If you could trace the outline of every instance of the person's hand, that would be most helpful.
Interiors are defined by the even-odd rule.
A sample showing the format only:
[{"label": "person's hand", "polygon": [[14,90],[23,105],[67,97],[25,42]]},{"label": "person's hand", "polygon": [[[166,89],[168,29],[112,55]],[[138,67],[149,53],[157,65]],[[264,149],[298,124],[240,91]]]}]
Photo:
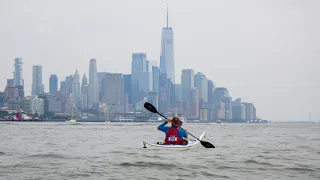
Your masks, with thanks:
[{"label": "person's hand", "polygon": [[167,121],[168,123],[171,122],[171,118],[168,118]]},{"label": "person's hand", "polygon": [[184,129],[188,134],[189,132],[187,129]]}]

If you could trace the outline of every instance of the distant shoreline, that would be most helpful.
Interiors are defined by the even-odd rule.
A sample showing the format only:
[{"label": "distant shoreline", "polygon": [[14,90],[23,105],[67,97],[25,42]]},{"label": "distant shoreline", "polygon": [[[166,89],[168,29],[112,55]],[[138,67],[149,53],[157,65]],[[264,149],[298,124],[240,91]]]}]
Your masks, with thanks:
[{"label": "distant shoreline", "polygon": [[[221,122],[222,126],[224,124],[320,124],[320,121],[281,121],[277,121],[275,122],[261,123],[257,123],[239,122]],[[92,120],[79,120],[76,122],[82,122],[103,123],[107,122],[114,123],[156,123],[161,123],[164,121],[129,121],[131,122],[125,121],[110,121]],[[41,120],[8,120],[0,119],[0,122],[63,122],[68,121],[65,119],[59,119]],[[219,124],[221,123],[213,122],[184,122],[187,124]]]}]

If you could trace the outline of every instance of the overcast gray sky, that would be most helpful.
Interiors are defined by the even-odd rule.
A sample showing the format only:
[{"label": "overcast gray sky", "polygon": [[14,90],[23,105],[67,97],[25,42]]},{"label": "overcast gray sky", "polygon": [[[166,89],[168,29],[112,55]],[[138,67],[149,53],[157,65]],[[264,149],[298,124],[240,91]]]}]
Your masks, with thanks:
[{"label": "overcast gray sky", "polygon": [[23,76],[25,80],[26,93],[30,95],[32,79],[32,65],[39,64],[43,66],[43,81],[47,92],[50,74],[57,74],[60,80],[73,73],[78,69],[81,74],[88,73],[90,58],[97,58],[98,71],[104,71],[130,73],[131,57],[132,52],[146,52],[148,59],[159,62],[161,31],[166,19],[166,4],[169,4],[169,24],[174,29],[176,78],[180,82],[181,69],[190,68],[203,73],[219,87],[226,87],[233,98],[241,97],[246,102],[254,102],[259,117],[270,120],[308,120],[308,114],[312,111],[312,119],[320,119],[319,103],[320,99],[320,19],[320,1],[314,0],[192,0],[65,0],[47,1],[43,0],[0,0],[0,59],[1,63],[0,80],[0,91],[4,90],[6,79],[13,77],[13,61],[15,57],[23,57]]}]

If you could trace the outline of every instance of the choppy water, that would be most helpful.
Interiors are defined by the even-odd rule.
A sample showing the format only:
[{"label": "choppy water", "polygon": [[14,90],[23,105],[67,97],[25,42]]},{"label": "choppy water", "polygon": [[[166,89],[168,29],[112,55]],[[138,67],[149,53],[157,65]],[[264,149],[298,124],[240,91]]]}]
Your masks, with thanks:
[{"label": "choppy water", "polygon": [[299,179],[320,179],[320,125],[248,124],[198,124],[183,124],[193,135],[200,135],[202,131],[208,131],[205,140],[215,145],[217,149],[205,149],[201,145],[195,149],[178,151],[168,150],[158,150],[142,149],[142,140],[154,142],[164,139],[164,134],[156,130],[157,124],[123,123],[83,123],[79,125],[70,125],[63,123],[8,123],[0,122],[0,179],[24,179],[55,179],[59,180],[82,179],[173,179]]}]

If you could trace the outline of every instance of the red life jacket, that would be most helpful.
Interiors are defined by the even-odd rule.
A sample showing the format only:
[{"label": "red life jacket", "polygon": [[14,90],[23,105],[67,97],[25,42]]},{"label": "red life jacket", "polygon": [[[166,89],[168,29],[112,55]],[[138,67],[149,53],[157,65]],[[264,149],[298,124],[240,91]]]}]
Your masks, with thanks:
[{"label": "red life jacket", "polygon": [[165,139],[165,143],[168,144],[183,144],[183,139],[178,137],[178,132],[179,128],[174,128],[170,127],[168,130],[168,133]]}]

